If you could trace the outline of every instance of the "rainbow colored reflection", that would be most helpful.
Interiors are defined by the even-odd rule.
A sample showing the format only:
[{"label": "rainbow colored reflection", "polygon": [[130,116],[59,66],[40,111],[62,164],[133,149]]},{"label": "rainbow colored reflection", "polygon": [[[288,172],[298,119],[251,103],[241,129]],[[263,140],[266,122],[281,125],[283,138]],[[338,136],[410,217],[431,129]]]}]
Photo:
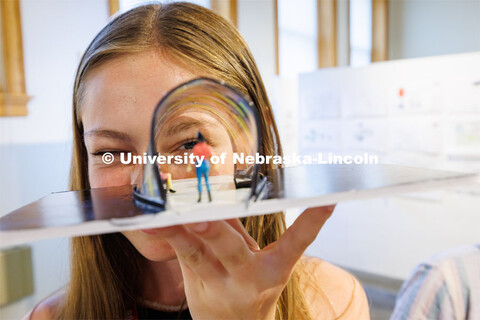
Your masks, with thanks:
[{"label": "rainbow colored reflection", "polygon": [[[201,132],[214,154],[219,156],[222,161],[212,166],[210,175],[231,175],[233,180],[235,173],[248,169],[251,165],[236,162],[234,154],[253,155],[259,151],[261,136],[258,114],[253,103],[246,97],[234,89],[220,82],[205,78],[199,78],[181,85],[170,91],[159,103],[154,111],[151,132],[151,139],[148,154],[174,158],[188,157],[192,151],[193,146],[197,143],[196,139],[197,133]],[[162,184],[160,177],[170,173],[173,180],[195,178],[195,164],[182,162],[180,163],[144,164],[143,180],[135,192],[136,197],[141,199],[143,203],[155,206],[165,206],[166,200],[166,191]]]}]

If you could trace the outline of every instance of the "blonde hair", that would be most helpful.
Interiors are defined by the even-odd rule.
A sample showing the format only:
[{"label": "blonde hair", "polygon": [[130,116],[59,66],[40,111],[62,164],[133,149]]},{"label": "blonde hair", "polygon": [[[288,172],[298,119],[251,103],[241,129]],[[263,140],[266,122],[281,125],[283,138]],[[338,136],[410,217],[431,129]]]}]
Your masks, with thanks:
[{"label": "blonde hair", "polygon": [[[254,59],[246,44],[236,29],[228,22],[208,9],[188,3],[177,2],[165,4],[152,4],[138,7],[116,17],[96,36],[83,55],[76,74],[73,95],[73,132],[74,142],[70,181],[71,190],[85,189],[90,187],[88,179],[87,154],[83,139],[83,128],[79,111],[86,79],[91,71],[103,63],[117,57],[149,50],[160,50],[181,65],[191,69],[199,70],[218,80],[222,80],[250,97],[258,109],[263,137],[260,153],[266,155],[282,154],[279,138],[270,103]],[[137,288],[141,255],[122,234],[114,234],[80,237],[72,239],[71,276],[63,306],[59,314],[60,318],[118,319],[127,317],[127,311],[133,307],[134,299],[133,293]],[[310,319],[299,281],[300,273],[295,269],[277,303],[276,319]],[[267,215],[243,218],[242,223],[261,248],[277,240],[286,229],[283,212]]]}]

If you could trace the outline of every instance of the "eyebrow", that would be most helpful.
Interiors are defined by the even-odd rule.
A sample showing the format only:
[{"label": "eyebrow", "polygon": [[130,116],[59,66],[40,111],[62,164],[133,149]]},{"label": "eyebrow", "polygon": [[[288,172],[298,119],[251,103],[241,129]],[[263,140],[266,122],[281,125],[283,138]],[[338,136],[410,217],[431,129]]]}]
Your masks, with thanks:
[{"label": "eyebrow", "polygon": [[113,139],[128,141],[132,140],[130,136],[128,134],[121,132],[113,130],[103,129],[93,129],[84,133],[84,137],[91,136],[91,135],[95,136],[108,138]]},{"label": "eyebrow", "polygon": [[168,137],[172,136],[178,133],[179,132],[187,130],[196,127],[203,127],[208,124],[213,125],[213,122],[206,120],[200,121],[195,119],[191,119],[191,120],[181,122],[172,126],[166,131],[165,136]]}]

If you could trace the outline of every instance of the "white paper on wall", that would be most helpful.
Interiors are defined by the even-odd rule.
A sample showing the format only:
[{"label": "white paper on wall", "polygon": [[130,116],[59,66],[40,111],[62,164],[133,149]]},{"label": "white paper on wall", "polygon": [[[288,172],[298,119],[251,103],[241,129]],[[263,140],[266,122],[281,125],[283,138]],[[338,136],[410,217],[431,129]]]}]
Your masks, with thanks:
[{"label": "white paper on wall", "polygon": [[389,111],[392,115],[409,114],[437,114],[441,112],[443,108],[442,90],[440,83],[426,83],[424,84],[410,84],[391,87],[388,92],[388,97]]},{"label": "white paper on wall", "polygon": [[469,114],[480,114],[480,79],[477,81],[468,80],[450,83],[445,88],[444,92],[445,100],[445,104],[447,109],[450,114],[458,115]]},{"label": "white paper on wall", "polygon": [[321,121],[306,121],[300,128],[300,147],[301,153],[304,153],[314,151],[340,151],[341,145],[341,134],[339,122],[333,119],[329,121],[325,120]]},{"label": "white paper on wall", "polygon": [[459,157],[478,159],[480,156],[480,117],[476,120],[469,120],[464,118],[460,120],[453,121],[448,125],[447,144],[447,153]]},{"label": "white paper on wall", "polygon": [[343,117],[376,117],[385,116],[387,111],[386,104],[386,93],[384,89],[380,89],[374,90],[366,88],[359,89],[357,88],[353,88],[353,93],[346,89],[341,95],[341,109]]},{"label": "white paper on wall", "polygon": [[389,148],[392,152],[398,150],[415,152],[427,154],[439,154],[442,150],[442,125],[440,120],[436,119],[431,120],[430,117],[404,117],[397,119],[391,119],[389,126]]},{"label": "white paper on wall", "polygon": [[363,151],[368,151],[383,152],[386,150],[387,140],[387,125],[384,119],[375,119],[355,120],[345,119],[342,123],[342,143],[344,152]]},{"label": "white paper on wall", "polygon": [[319,120],[327,118],[337,118],[340,114],[340,99],[338,91],[328,86],[319,87],[312,86],[303,89],[300,98],[300,108],[302,111],[301,115],[302,119]]}]

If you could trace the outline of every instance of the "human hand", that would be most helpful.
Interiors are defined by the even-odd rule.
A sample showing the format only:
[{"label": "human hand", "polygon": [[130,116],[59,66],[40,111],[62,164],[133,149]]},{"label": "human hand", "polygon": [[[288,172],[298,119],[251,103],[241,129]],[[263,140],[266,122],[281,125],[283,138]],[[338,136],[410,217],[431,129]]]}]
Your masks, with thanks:
[{"label": "human hand", "polygon": [[247,232],[238,219],[199,223],[165,228],[166,239],[176,252],[182,271],[186,296],[191,315],[195,319],[274,319],[276,303],[289,279],[297,262],[305,250],[314,240],[326,221],[331,216],[334,206],[311,208],[304,211],[277,241],[260,250],[256,242]]}]

